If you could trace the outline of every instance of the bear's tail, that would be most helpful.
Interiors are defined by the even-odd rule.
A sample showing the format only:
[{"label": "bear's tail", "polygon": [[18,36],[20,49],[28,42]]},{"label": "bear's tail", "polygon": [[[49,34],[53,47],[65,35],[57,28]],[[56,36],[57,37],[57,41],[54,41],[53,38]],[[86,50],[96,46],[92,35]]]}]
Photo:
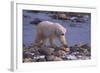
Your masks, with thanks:
[{"label": "bear's tail", "polygon": [[43,21],[37,18],[35,19],[29,23],[35,25],[36,25],[36,26],[41,22]]}]

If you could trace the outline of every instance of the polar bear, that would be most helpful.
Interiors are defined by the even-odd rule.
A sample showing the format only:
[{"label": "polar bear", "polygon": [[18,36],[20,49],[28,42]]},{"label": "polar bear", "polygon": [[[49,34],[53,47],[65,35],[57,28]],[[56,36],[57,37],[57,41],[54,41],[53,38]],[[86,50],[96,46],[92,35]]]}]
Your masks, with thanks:
[{"label": "polar bear", "polygon": [[54,44],[55,38],[58,38],[62,45],[67,48],[67,43],[65,38],[66,28],[64,28],[61,24],[48,21],[41,21],[39,20],[35,21],[34,23],[34,21],[30,23],[38,26],[36,27],[37,31],[36,36],[35,43],[41,44],[39,43],[42,43],[42,45],[46,43],[46,39],[50,39],[49,40],[51,47],[55,48],[56,47],[57,47],[55,43]]}]

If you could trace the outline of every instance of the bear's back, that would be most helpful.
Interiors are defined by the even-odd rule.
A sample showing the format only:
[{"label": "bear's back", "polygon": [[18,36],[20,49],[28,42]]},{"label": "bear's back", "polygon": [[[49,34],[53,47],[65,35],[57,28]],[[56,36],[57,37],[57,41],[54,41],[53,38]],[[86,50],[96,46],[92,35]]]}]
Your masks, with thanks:
[{"label": "bear's back", "polygon": [[45,37],[47,37],[51,35],[53,32],[54,34],[55,28],[55,24],[53,22],[47,21],[42,21],[44,22],[40,22],[37,27],[37,29],[38,31],[43,33]]}]

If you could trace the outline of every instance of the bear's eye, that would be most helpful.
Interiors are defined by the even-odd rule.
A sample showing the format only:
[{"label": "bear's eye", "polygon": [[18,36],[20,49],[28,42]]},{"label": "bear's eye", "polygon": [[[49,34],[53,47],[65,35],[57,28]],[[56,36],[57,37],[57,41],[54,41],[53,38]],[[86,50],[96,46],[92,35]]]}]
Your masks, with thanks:
[{"label": "bear's eye", "polygon": [[65,34],[62,33],[61,35],[63,36]]}]

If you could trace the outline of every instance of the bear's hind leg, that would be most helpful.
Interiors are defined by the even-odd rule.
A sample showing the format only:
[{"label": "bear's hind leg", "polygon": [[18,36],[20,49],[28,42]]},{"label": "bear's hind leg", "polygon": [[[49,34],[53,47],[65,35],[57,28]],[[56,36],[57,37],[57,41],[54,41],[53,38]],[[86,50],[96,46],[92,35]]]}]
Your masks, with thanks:
[{"label": "bear's hind leg", "polygon": [[42,36],[38,34],[36,37],[35,41],[35,45],[40,46],[43,44],[43,37]]}]

